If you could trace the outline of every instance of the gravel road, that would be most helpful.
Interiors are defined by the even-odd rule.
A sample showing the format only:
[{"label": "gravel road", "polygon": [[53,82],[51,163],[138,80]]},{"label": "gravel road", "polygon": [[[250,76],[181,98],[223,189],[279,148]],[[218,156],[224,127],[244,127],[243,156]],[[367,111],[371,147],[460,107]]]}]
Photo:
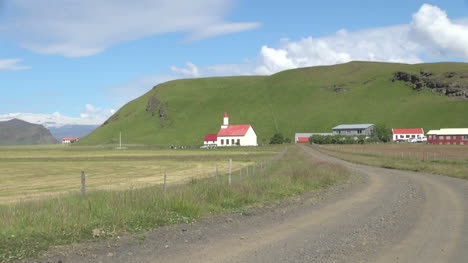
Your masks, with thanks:
[{"label": "gravel road", "polygon": [[117,242],[93,243],[77,248],[70,254],[50,257],[41,262],[146,262],[415,262],[468,262],[468,181],[459,179],[428,174],[386,169],[353,164],[327,156],[305,146],[301,146],[303,150],[317,158],[340,163],[351,169],[355,175],[347,182],[317,193],[312,193],[265,208],[234,214],[214,216],[202,220],[194,224],[173,226],[159,229],[145,235],[144,240],[133,237],[123,238]]}]

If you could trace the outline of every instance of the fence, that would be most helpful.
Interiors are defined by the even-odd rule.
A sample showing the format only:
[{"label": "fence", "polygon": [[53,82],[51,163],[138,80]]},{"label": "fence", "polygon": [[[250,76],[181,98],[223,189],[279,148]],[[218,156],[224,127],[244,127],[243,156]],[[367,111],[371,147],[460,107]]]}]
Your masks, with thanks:
[{"label": "fence", "polygon": [[[237,170],[233,170],[232,163],[232,159],[229,159],[229,163],[227,172],[221,175],[218,166],[215,167],[214,176],[214,180],[219,184],[223,183],[222,178],[227,177],[227,185],[232,185],[234,181],[238,182],[242,182],[243,177],[247,178],[253,176],[264,175],[267,170],[272,167],[273,164],[282,158],[283,158],[287,151],[287,147],[284,150],[271,159],[267,161],[259,162],[243,167]],[[84,197],[86,196],[86,178],[85,171],[81,171],[81,196]],[[162,186],[163,192],[166,192],[168,187],[168,179],[170,176],[168,173],[167,169],[165,169],[163,175],[163,181]],[[232,179],[236,177],[236,173],[238,175],[236,179]],[[194,180],[193,176],[191,180]]]}]

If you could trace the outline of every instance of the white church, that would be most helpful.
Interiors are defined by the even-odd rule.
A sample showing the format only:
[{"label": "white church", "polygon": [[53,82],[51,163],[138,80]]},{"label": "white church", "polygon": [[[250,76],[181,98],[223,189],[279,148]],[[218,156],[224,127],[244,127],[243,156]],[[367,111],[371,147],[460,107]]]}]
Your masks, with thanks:
[{"label": "white church", "polygon": [[229,120],[228,113],[224,112],[223,124],[217,134],[210,134],[206,135],[204,141],[204,145],[211,146],[257,146],[257,136],[253,128],[250,124],[238,125],[230,125]]}]

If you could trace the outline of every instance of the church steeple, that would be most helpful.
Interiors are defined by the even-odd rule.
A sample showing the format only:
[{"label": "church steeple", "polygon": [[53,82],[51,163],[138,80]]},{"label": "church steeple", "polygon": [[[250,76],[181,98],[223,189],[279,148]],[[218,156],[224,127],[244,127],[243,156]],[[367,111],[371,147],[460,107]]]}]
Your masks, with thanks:
[{"label": "church steeple", "polygon": [[223,125],[220,127],[223,129],[227,128],[229,124],[229,120],[228,113],[226,112],[224,112]]}]

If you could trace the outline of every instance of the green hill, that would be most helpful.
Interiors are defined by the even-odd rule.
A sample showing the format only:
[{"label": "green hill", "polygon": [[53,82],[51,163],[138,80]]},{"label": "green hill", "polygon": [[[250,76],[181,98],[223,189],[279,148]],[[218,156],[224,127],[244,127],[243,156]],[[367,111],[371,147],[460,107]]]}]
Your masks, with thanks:
[{"label": "green hill", "polygon": [[158,85],[142,96],[125,105],[100,127],[79,142],[82,144],[117,144],[120,130],[123,135],[123,144],[192,145],[202,144],[203,136],[208,133],[216,133],[220,127],[224,110],[229,112],[231,124],[252,124],[257,133],[259,144],[265,144],[274,133],[278,131],[292,138],[296,132],[330,132],[331,128],[339,124],[366,123],[381,123],[391,127],[409,128],[414,127],[423,127],[425,131],[447,127],[468,127],[468,63],[439,63],[408,65],[402,64],[366,62],[351,62],[346,64],[295,69],[282,72],[269,76],[251,76],[190,79],[171,81]]},{"label": "green hill", "polygon": [[0,121],[0,145],[25,145],[48,144],[55,144],[59,142],[51,135],[50,131],[43,126],[42,125],[29,123],[21,120],[14,119],[7,121]]}]

